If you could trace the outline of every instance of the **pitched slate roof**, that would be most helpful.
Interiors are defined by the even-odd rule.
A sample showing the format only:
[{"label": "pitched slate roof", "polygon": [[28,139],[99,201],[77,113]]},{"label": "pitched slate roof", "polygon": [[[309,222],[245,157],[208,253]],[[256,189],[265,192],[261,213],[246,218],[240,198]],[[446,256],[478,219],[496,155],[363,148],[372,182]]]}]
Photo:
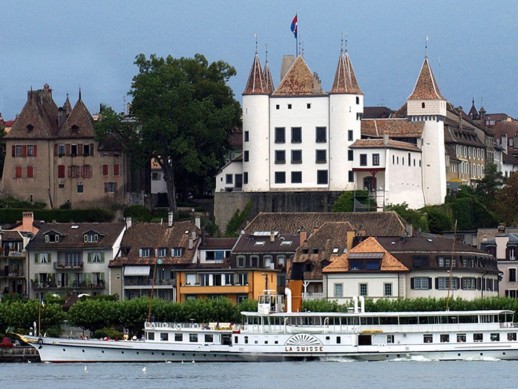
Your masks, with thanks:
[{"label": "pitched slate roof", "polygon": [[209,250],[212,249],[230,249],[234,246],[237,241],[237,238],[216,238],[204,237],[199,247],[199,249]]},{"label": "pitched slate roof", "polygon": [[[27,250],[57,250],[76,249],[99,248],[107,248],[112,247],[119,236],[125,227],[125,223],[45,223],[27,245]],[[93,232],[99,234],[99,240],[96,242],[84,242],[84,235],[89,232]],[[53,232],[60,235],[59,242],[45,242],[45,235]]]},{"label": "pitched slate roof", "polygon": [[325,95],[325,93],[322,89],[319,80],[311,71],[301,56],[299,54],[282,79],[279,85],[273,94],[273,96],[314,96]]},{"label": "pitched slate roof", "polygon": [[[372,254],[377,254],[381,255],[381,268],[377,271],[384,272],[407,272],[409,269],[381,245],[375,237],[369,237],[350,250],[348,253],[343,254],[322,270],[324,273],[351,272],[349,268],[349,257],[355,254],[362,253],[367,255]],[[352,272],[358,272],[353,270]]]},{"label": "pitched slate roof", "polygon": [[438,99],[445,100],[445,99],[440,92],[431,68],[429,64],[428,58],[425,58],[419,75],[412,93],[407,100],[433,100]]},{"label": "pitched slate roof", "polygon": [[9,133],[6,134],[4,138],[9,139],[48,139],[53,137],[59,132],[58,123],[58,108],[52,98],[52,91],[47,83],[42,90],[32,91],[28,92],[28,99],[21,112],[12,127]]},{"label": "pitched slate roof", "polygon": [[258,54],[256,53],[249,75],[248,79],[243,95],[264,94],[268,93],[265,88],[264,74],[259,60]]},{"label": "pitched slate roof", "polygon": [[398,138],[402,137],[407,138],[421,138],[424,127],[424,122],[412,122],[407,119],[401,119],[362,119],[361,124],[361,133],[363,137],[382,137],[386,134],[393,138]]},{"label": "pitched slate roof", "polygon": [[294,253],[300,243],[300,238],[299,234],[277,233],[274,231],[268,232],[266,230],[264,234],[245,233],[240,235],[233,249],[233,254],[240,253]]},{"label": "pitched slate roof", "polygon": [[342,51],[340,55],[334,80],[333,85],[330,94],[354,94],[359,95],[363,94],[358,84],[350,59],[349,55],[347,51]]},{"label": "pitched slate roof", "polygon": [[[190,221],[180,221],[174,223],[172,227],[159,223],[137,223],[131,226],[125,233],[121,243],[121,255],[112,261],[110,261],[110,267],[115,267],[127,265],[146,265],[155,264],[157,259],[155,250],[161,248],[168,248],[168,256],[160,257],[164,265],[173,264],[181,264],[186,265],[192,263],[199,242],[200,230]],[[140,248],[147,248],[151,249],[151,253],[150,257],[140,257]],[[182,256],[173,257],[170,248],[183,248]],[[189,241],[194,236],[191,247],[189,249]]]},{"label": "pitched slate roof", "polygon": [[278,231],[281,233],[297,233],[301,231],[312,232],[320,227],[326,222],[349,222],[357,230],[364,229],[367,236],[402,236],[406,234],[405,227],[406,223],[400,217],[396,212],[391,211],[387,212],[279,212],[261,212],[245,227],[245,233],[252,233],[255,231]]}]

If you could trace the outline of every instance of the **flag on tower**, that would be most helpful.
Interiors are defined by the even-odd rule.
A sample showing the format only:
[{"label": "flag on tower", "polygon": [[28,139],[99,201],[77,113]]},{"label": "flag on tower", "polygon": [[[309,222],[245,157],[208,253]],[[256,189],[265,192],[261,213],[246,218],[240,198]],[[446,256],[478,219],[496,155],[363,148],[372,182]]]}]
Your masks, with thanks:
[{"label": "flag on tower", "polygon": [[297,16],[296,14],[292,21],[291,26],[291,30],[295,37],[296,39],[297,37],[298,23]]}]

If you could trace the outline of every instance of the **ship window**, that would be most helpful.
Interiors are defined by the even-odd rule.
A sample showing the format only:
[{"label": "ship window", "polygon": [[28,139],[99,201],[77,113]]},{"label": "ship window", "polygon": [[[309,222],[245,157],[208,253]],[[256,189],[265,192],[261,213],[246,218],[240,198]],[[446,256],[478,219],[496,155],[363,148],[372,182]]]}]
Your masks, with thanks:
[{"label": "ship window", "polygon": [[498,333],[491,333],[490,337],[491,341],[500,341],[500,334]]},{"label": "ship window", "polygon": [[389,344],[394,343],[394,335],[387,335],[387,343]]},{"label": "ship window", "polygon": [[515,333],[508,333],[507,336],[508,341],[516,341],[517,339],[517,334]]},{"label": "ship window", "polygon": [[424,343],[432,343],[433,341],[433,335],[431,334],[425,334],[424,333],[423,338]]},{"label": "ship window", "polygon": [[457,334],[457,342],[462,343],[466,342],[466,334],[464,333],[462,334]]},{"label": "ship window", "polygon": [[198,334],[189,334],[189,342],[194,343],[198,342]]},{"label": "ship window", "polygon": [[149,332],[147,335],[148,340],[154,340],[155,338],[154,334],[155,336],[155,333],[153,332]]},{"label": "ship window", "polygon": [[482,342],[483,340],[483,334],[481,333],[474,333],[473,336],[473,341],[476,342]]},{"label": "ship window", "polygon": [[440,336],[440,340],[441,344],[443,342],[449,342],[449,334],[441,334]]},{"label": "ship window", "polygon": [[160,333],[160,340],[163,341],[168,341],[168,333]]},{"label": "ship window", "polygon": [[342,337],[338,336],[336,338],[336,344],[341,344],[341,338]]},{"label": "ship window", "polygon": [[208,343],[213,343],[214,339],[213,341],[213,334],[205,334],[205,342]]},{"label": "ship window", "polygon": [[182,342],[183,340],[183,334],[181,333],[175,333],[175,342]]},{"label": "ship window", "polygon": [[247,344],[248,344],[248,336],[244,336],[244,343]]}]

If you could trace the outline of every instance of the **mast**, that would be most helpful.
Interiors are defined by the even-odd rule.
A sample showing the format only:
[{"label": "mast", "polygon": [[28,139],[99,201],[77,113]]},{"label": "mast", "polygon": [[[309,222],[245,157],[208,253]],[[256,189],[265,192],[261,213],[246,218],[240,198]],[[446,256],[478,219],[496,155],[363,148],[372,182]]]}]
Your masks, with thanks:
[{"label": "mast", "polygon": [[[450,291],[452,291],[453,271],[453,265],[455,258],[454,254],[455,252],[456,233],[457,227],[457,219],[455,220],[454,229],[454,237],[452,245],[452,252],[450,261],[449,278],[448,289],[446,303],[446,311],[450,311],[449,310]],[[453,296],[453,291],[452,294]]]}]

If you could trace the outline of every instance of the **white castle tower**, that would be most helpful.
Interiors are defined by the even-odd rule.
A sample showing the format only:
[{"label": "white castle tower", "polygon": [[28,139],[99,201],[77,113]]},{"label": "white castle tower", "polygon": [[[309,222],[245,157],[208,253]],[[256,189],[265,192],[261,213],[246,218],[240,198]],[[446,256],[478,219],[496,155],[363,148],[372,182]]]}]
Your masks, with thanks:
[{"label": "white castle tower", "polygon": [[407,98],[407,115],[411,121],[420,121],[424,122],[422,138],[422,168],[424,203],[428,205],[443,204],[446,194],[446,155],[444,139],[444,122],[447,110],[447,102],[440,92],[426,56],[412,94]]},{"label": "white castle tower", "polygon": [[361,118],[363,114],[364,103],[363,94],[358,85],[348,53],[342,50],[339,59],[332,89],[330,93],[329,101],[330,129],[329,149],[330,159],[329,163],[330,169],[330,183],[329,190],[334,191],[351,190],[355,189],[355,179],[352,168],[353,162],[353,154],[349,147],[353,142],[361,138]]}]

